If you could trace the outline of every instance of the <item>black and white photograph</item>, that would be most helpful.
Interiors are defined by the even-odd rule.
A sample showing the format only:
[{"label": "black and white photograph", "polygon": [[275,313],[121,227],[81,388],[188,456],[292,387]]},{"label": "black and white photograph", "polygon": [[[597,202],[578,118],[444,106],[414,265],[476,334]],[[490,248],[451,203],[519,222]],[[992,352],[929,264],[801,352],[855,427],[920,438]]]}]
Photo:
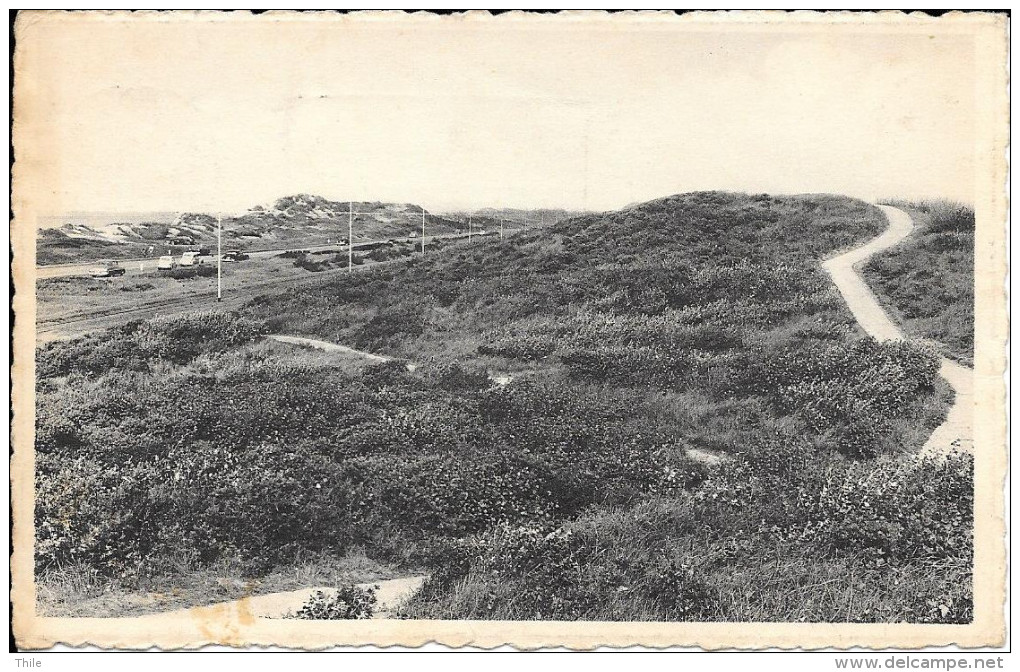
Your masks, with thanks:
[{"label": "black and white photograph", "polygon": [[787,647],[1001,647],[1005,637],[1006,309],[1007,14],[990,12],[129,12],[21,11],[13,27],[12,368],[13,635],[23,650],[87,644],[103,648],[377,645]]}]

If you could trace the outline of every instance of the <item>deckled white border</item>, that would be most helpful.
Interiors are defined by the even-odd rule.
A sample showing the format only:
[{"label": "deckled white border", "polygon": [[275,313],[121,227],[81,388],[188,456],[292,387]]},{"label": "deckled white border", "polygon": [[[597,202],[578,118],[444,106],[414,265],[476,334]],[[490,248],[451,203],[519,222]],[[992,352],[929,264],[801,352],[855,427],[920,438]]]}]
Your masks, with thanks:
[{"label": "deckled white border", "polygon": [[[35,616],[32,576],[32,495],[33,471],[35,215],[45,203],[44,188],[32,182],[32,142],[16,122],[19,115],[32,113],[24,104],[24,89],[31,84],[16,57],[14,141],[17,161],[14,172],[12,245],[14,249],[15,309],[12,436],[11,493],[14,510],[14,625],[20,647],[46,648],[56,642],[123,648],[195,648],[207,643],[315,648],[337,645],[420,646],[428,642],[489,648],[508,644],[521,648],[563,647],[576,648],[685,645],[716,649],[895,647],[906,648],[953,644],[969,647],[1000,645],[1005,639],[1003,611],[1005,567],[1002,485],[1005,477],[1005,390],[1001,374],[1005,371],[1006,309],[1003,285],[1006,269],[1004,235],[1007,125],[1005,21],[1002,16],[954,13],[937,19],[920,13],[700,12],[678,16],[668,12],[603,13],[573,10],[549,16],[515,12],[493,17],[485,11],[454,15],[363,12],[351,14],[275,12],[256,16],[246,12],[215,14],[188,12],[131,14],[131,21],[289,22],[328,21],[371,30],[401,22],[543,23],[569,30],[573,24],[615,30],[628,25],[661,26],[661,30],[759,32],[766,26],[782,25],[787,31],[851,25],[860,29],[975,34],[979,63],[1002,63],[1001,69],[982,70],[976,83],[980,108],[978,165],[975,372],[976,424],[975,621],[969,625],[847,624],[504,622],[448,621],[291,622],[208,622],[179,618],[165,623],[148,618],[144,627],[135,619],[42,618]],[[116,12],[39,13],[20,16],[17,36],[30,40],[33,25],[64,21],[117,21],[126,15]]]}]

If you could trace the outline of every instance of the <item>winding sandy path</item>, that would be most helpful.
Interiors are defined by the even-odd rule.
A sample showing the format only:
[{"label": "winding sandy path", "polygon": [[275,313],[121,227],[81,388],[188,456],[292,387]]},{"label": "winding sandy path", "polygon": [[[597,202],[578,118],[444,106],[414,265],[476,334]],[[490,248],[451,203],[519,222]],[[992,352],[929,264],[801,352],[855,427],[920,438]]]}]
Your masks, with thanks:
[{"label": "winding sandy path", "polygon": [[[362,351],[331,342],[303,337],[280,335],[269,335],[267,338],[283,343],[345,354],[363,358],[377,362],[393,361],[394,358]],[[496,387],[504,387],[514,380],[514,375],[493,373],[488,376]],[[418,364],[411,362],[406,362],[406,368],[413,373],[418,367]]]},{"label": "winding sandy path", "polygon": [[[147,615],[138,618],[149,620],[165,619],[171,621],[190,618],[203,623],[236,623],[243,624],[252,622],[257,618],[283,618],[300,610],[313,594],[319,591],[331,596],[336,593],[333,587],[319,586],[291,591],[265,594],[205,606]],[[395,610],[418,591],[425,581],[426,576],[412,576],[402,578],[359,584],[363,588],[376,587],[377,605],[373,618],[380,619],[390,618]]]},{"label": "winding sandy path", "polygon": [[390,362],[392,358],[359,350],[331,342],[303,337],[280,335],[269,335],[268,338],[279,342],[322,350],[330,352],[337,352],[360,357],[376,362]]},{"label": "winding sandy path", "polygon": [[[831,277],[854,316],[865,332],[878,340],[907,339],[906,335],[881,306],[876,297],[855,268],[874,254],[896,245],[909,235],[914,226],[908,214],[891,206],[879,205],[889,223],[887,230],[866,244],[823,262],[822,266]],[[941,361],[940,374],[951,386],[955,394],[954,402],[943,424],[936,428],[920,451],[919,455],[944,454],[954,449],[973,452],[973,370],[943,357]]]}]

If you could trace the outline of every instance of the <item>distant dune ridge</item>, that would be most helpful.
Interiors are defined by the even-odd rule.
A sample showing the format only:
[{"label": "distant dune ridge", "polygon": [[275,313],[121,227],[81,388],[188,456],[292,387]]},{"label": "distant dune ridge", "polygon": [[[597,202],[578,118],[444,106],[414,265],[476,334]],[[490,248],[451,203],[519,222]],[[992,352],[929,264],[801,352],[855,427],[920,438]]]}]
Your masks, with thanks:
[{"label": "distant dune ridge", "polygon": [[[164,244],[175,239],[192,241],[196,245],[215,243],[218,219],[212,214],[186,212],[182,213],[138,213],[121,216],[110,213],[77,213],[61,218],[48,218],[48,222],[62,222],[39,231],[37,263],[55,263],[92,260],[107,257],[125,258],[144,254],[148,246]],[[349,201],[332,201],[316,195],[300,194],[281,198],[269,205],[255,205],[244,214],[223,218],[224,245],[246,249],[279,247],[291,243],[312,245],[333,242],[348,235]],[[353,201],[355,239],[374,239],[402,237],[418,234],[421,229],[422,206],[415,204]],[[466,228],[466,224],[450,218],[436,215],[426,210],[428,234],[449,234]]]},{"label": "distant dune ridge", "polygon": [[[37,264],[73,263],[110,258],[133,258],[164,250],[164,246],[176,241],[180,244],[210,245],[216,242],[217,219],[214,214],[189,212],[91,213],[76,212],[63,216],[48,216],[42,220],[37,242]],[[231,248],[264,249],[332,243],[348,235],[350,201],[333,201],[317,195],[298,194],[280,198],[271,204],[251,206],[245,213],[223,218],[223,244]],[[484,208],[436,214],[426,209],[427,235],[467,232],[469,219],[473,219],[475,230],[498,228],[501,222],[512,227],[551,224],[582,213],[560,209]],[[422,206],[417,204],[373,201],[353,201],[355,240],[374,240],[415,236],[421,233]]]}]

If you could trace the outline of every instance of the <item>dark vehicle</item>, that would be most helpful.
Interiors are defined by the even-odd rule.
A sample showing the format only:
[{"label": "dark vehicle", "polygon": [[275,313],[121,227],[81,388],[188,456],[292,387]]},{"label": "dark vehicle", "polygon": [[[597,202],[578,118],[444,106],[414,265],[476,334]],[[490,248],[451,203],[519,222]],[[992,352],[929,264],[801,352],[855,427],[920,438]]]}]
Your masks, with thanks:
[{"label": "dark vehicle", "polygon": [[244,261],[249,259],[249,255],[248,255],[236,250],[228,250],[222,254],[222,261],[230,263]]},{"label": "dark vehicle", "polygon": [[89,272],[90,276],[96,278],[121,276],[125,275],[126,271],[118,262],[111,261],[99,266],[91,268]]}]

